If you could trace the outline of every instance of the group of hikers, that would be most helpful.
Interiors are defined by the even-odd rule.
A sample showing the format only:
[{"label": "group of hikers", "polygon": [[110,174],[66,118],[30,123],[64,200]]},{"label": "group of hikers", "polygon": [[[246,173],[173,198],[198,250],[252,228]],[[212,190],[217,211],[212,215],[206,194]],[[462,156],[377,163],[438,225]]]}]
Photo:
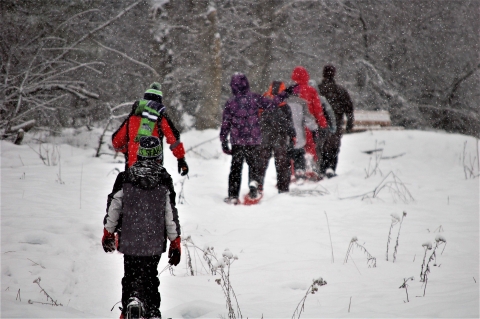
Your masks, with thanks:
[{"label": "group of hikers", "polygon": [[[273,153],[277,174],[278,193],[288,192],[291,181],[301,183],[306,179],[320,180],[324,176],[331,177],[335,175],[345,115],[347,119],[346,131],[353,129],[353,105],[347,91],[335,83],[335,67],[327,64],[323,71],[323,81],[318,85],[319,95],[306,69],[300,66],[294,68],[291,78],[295,83],[287,87],[282,81],[274,81],[263,95],[251,92],[247,77],[241,73],[234,73],[230,84],[233,96],[226,102],[220,134],[222,151],[232,157],[226,202],[238,205],[243,161],[249,165],[249,198],[254,200],[262,196],[265,174],[269,161]],[[122,280],[121,318],[161,318],[158,267],[161,255],[167,250],[167,237],[170,242],[168,256],[170,265],[178,265],[181,258],[181,232],[172,178],[163,166],[163,137],[178,162],[178,173],[184,176],[188,174],[189,168],[185,159],[185,150],[178,131],[165,111],[160,84],[154,81],[145,92],[143,98],[135,102],[129,115],[112,136],[112,144],[115,150],[125,155],[125,171],[118,174],[111,193],[107,197],[107,211],[103,221],[104,227],[101,243],[105,252],[120,251],[124,256],[124,276]],[[307,171],[305,156],[309,153],[314,160],[311,171]]]},{"label": "group of hikers", "polygon": [[[277,188],[279,193],[289,192],[289,186],[292,181],[302,185],[306,179],[318,181],[325,177],[331,178],[335,175],[343,130],[345,114],[347,120],[346,132],[352,131],[354,121],[352,101],[347,91],[336,83],[334,79],[336,70],[333,65],[326,65],[323,70],[323,79],[316,90],[316,85],[305,68],[300,66],[294,68],[291,77],[294,83],[287,87],[282,81],[273,81],[267,91],[262,95],[250,91],[248,79],[244,74],[237,73],[232,76],[230,84],[233,96],[227,101],[224,109],[220,137],[223,152],[232,156],[228,187],[228,196],[224,202],[235,205],[240,203],[239,197],[243,162],[246,161],[249,168],[249,193],[245,201],[259,199],[262,195],[265,176],[269,161],[273,153],[277,175]],[[308,158],[312,158],[311,169],[307,172],[306,153]],[[229,145],[228,136],[230,139],[231,149]]]}]

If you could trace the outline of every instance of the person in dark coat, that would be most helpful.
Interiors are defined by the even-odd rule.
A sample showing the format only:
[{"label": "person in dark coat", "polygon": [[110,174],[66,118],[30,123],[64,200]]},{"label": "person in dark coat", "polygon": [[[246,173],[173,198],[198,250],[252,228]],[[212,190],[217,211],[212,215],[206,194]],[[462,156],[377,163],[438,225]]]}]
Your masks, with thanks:
[{"label": "person in dark coat", "polygon": [[[292,113],[289,106],[286,102],[281,102],[278,107],[272,110],[268,110],[261,112],[260,120],[262,137],[262,141],[260,149],[260,156],[261,160],[260,167],[260,180],[259,191],[263,191],[264,179],[272,153],[274,155],[277,178],[277,187],[279,193],[284,193],[289,191],[290,177],[290,161],[287,155],[287,146],[294,143],[296,137],[296,133],[293,126]],[[272,99],[277,95],[286,89],[285,84],[280,81],[273,81],[264,96]]]},{"label": "person in dark coat", "polygon": [[[250,198],[254,199],[258,198],[258,187],[260,179],[260,147],[262,140],[259,115],[259,109],[267,110],[274,109],[284,99],[286,95],[280,96],[275,96],[273,100],[256,93],[251,92],[247,77],[241,73],[236,73],[232,76],[230,84],[233,96],[226,103],[223,113],[223,117],[220,135],[220,139],[224,153],[232,156],[231,168],[229,176],[228,197],[224,199],[226,203],[238,205],[241,181],[241,177],[243,162],[246,161],[249,168],[249,178]],[[228,141],[228,136],[230,136],[231,150]]]},{"label": "person in dark coat", "polygon": [[[120,234],[118,238],[118,251],[124,254],[124,276],[122,280],[122,314],[120,318],[125,318],[129,304],[140,302],[143,306],[143,316],[147,318],[162,318],[159,310],[161,298],[158,290],[159,282],[157,269],[161,256],[166,250],[167,238],[171,241],[168,255],[170,264],[176,266],[181,260],[181,238],[179,218],[175,203],[175,193],[171,177],[161,165],[162,146],[158,137],[150,136],[144,136],[140,138],[136,162],[126,170],[117,188],[122,188],[114,193],[108,206],[107,214],[104,219],[104,232],[101,244],[106,252],[114,252],[117,248],[114,233]],[[120,233],[119,228],[122,224]]]},{"label": "person in dark coat", "polygon": [[329,135],[323,147],[323,157],[321,165],[321,172],[325,174],[328,178],[335,176],[335,172],[338,164],[338,156],[341,144],[341,139],[343,134],[344,116],[345,114],[347,120],[346,127],[346,131],[347,133],[352,131],[354,123],[354,107],[351,99],[346,89],[336,83],[334,79],[336,71],[335,67],[332,65],[326,65],[323,70],[323,80],[318,86],[320,94],[325,97],[332,107],[335,115],[337,129],[334,134]]}]

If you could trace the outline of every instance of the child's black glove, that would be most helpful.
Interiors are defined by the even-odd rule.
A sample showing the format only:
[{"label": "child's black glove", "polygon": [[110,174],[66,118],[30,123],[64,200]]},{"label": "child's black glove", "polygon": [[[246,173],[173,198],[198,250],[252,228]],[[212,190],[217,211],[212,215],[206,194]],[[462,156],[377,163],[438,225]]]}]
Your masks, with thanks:
[{"label": "child's black glove", "polygon": [[222,150],[225,154],[230,155],[232,155],[232,152],[230,148],[229,149],[228,141],[226,140],[222,142]]},{"label": "child's black glove", "polygon": [[181,259],[181,238],[179,235],[175,240],[170,242],[170,245],[168,255],[169,259],[168,263],[171,265],[177,266],[179,263]]},{"label": "child's black glove", "polygon": [[182,158],[177,160],[178,162],[178,173],[182,174],[180,175],[183,176],[184,176],[188,174],[189,170],[188,166],[185,160],[185,158]]}]

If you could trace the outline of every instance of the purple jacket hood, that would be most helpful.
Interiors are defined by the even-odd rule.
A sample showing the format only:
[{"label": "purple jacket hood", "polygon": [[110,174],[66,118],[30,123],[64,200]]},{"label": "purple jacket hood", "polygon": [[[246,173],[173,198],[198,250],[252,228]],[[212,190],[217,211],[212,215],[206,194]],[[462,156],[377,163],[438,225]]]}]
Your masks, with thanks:
[{"label": "purple jacket hood", "polygon": [[231,80],[230,85],[234,96],[244,95],[248,93],[250,90],[249,82],[245,74],[240,73],[236,73],[232,76]]}]

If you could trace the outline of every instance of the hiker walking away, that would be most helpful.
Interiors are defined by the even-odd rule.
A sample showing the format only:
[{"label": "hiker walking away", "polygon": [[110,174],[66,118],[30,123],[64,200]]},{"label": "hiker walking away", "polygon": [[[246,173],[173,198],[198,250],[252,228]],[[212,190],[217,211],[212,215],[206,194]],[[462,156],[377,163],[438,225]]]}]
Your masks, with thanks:
[{"label": "hiker walking away", "polygon": [[[165,111],[165,107],[162,103],[163,94],[159,83],[153,82],[145,92],[143,99],[137,101],[133,104],[131,112],[127,118],[112,136],[112,144],[115,150],[124,154],[126,162],[125,169],[132,166],[137,161],[137,152],[139,148],[139,141],[142,136],[154,136],[158,137],[163,144],[163,137],[165,136],[167,142],[170,146],[170,150],[177,159],[178,165],[178,172],[183,176],[188,174],[189,170],[188,166],[185,160],[185,152],[183,144],[180,140],[180,134]],[[163,153],[161,160],[163,165]]]},{"label": "hiker walking away", "polygon": [[307,100],[301,98],[295,93],[294,93],[288,97],[287,102],[291,110],[293,127],[296,133],[296,137],[295,141],[290,141],[290,145],[288,147],[288,158],[293,161],[293,170],[294,178],[291,180],[300,185],[304,183],[307,178],[306,169],[306,159],[305,159],[307,139],[307,133],[318,131],[318,125],[316,120],[308,109],[308,104]]},{"label": "hiker walking away", "polygon": [[326,139],[328,128],[328,124],[316,89],[312,87],[308,84],[310,77],[306,69],[301,66],[294,67],[291,78],[297,85],[293,91],[299,98],[304,99],[307,103],[308,109],[310,113],[315,119],[318,126],[318,129],[314,131],[307,131],[306,133],[307,143],[310,138],[312,138],[315,144],[315,151],[317,158],[314,169],[315,169],[316,173],[320,175],[320,164],[322,161],[321,157],[323,145]]},{"label": "hiker walking away", "polygon": [[[260,178],[260,146],[262,141],[261,130],[259,120],[259,109],[267,110],[275,108],[287,95],[285,92],[277,96],[272,100],[262,96],[261,94],[251,92],[247,76],[241,73],[236,73],[232,76],[230,84],[233,96],[226,102],[223,115],[220,137],[223,152],[228,155],[232,155],[228,186],[228,196],[224,201],[230,204],[239,204],[239,195],[241,183],[241,178],[243,163],[245,160],[249,168],[249,187],[250,191],[248,195],[251,199],[255,199],[259,198],[258,189]],[[230,150],[228,138],[230,136],[231,149]]]},{"label": "hiker walking away", "polygon": [[[260,150],[260,178],[258,190],[263,191],[264,180],[269,161],[273,153],[275,162],[275,166],[277,174],[277,185],[278,193],[284,193],[289,191],[290,177],[290,160],[287,154],[287,149],[289,144],[293,144],[296,137],[296,133],[293,127],[292,113],[289,106],[286,102],[281,102],[278,107],[270,110],[261,111],[260,120],[262,139]],[[280,81],[273,81],[267,91],[263,96],[273,99],[277,95],[286,89],[285,84]]]},{"label": "hiker walking away", "polygon": [[[169,264],[177,266],[181,258],[181,248],[180,225],[177,210],[175,204],[175,193],[171,177],[161,164],[162,145],[158,137],[148,136],[140,138],[137,160],[125,173],[122,189],[114,194],[106,216],[104,220],[104,234],[101,242],[105,252],[111,252],[116,250],[115,233],[119,234],[118,239],[118,251],[124,254],[124,276],[122,280],[122,312],[120,319],[125,318],[128,312],[133,313],[143,318],[161,318],[160,305],[159,281],[157,268],[162,254],[166,251],[167,237],[170,241],[169,255]],[[121,233],[119,228],[121,224]]]},{"label": "hiker walking away", "polygon": [[323,153],[324,159],[322,163],[321,170],[330,178],[335,176],[338,162],[338,155],[340,151],[341,139],[343,134],[344,116],[345,114],[347,121],[345,130],[348,133],[352,131],[354,124],[354,107],[351,99],[346,89],[336,83],[334,78],[336,73],[336,68],[332,65],[325,65],[323,71],[323,80],[318,86],[320,94],[326,98],[332,107],[335,114],[337,128],[335,133],[329,136],[326,141],[323,148]]}]

